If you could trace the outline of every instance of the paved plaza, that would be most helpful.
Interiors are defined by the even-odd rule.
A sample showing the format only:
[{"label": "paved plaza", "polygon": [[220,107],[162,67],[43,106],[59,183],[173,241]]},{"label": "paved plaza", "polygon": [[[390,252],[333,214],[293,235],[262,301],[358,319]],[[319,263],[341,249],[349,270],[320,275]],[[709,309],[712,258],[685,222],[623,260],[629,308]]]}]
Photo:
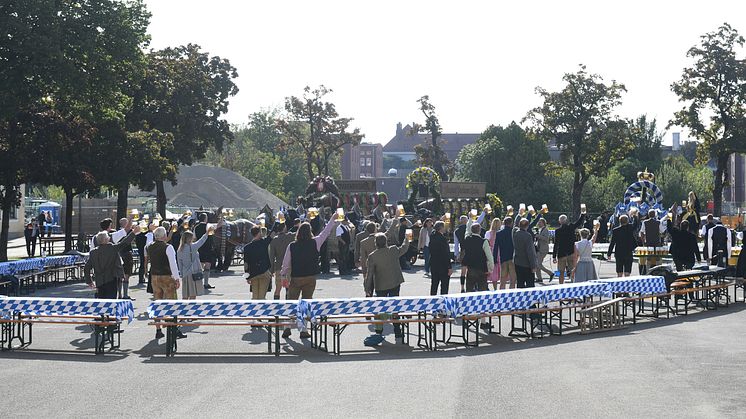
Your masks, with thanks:
[{"label": "paved plaza", "polygon": [[[235,327],[185,328],[189,338],[179,341],[179,351],[173,359],[164,357],[164,339],[155,342],[153,327],[147,325],[145,310],[150,300],[143,287],[131,289],[138,319],[125,327],[121,350],[98,357],[93,353],[91,332],[85,327],[35,325],[33,345],[28,349],[0,353],[5,412],[11,417],[89,417],[105,415],[140,417],[226,417],[230,416],[309,417],[517,417],[530,413],[538,417],[593,417],[617,415],[632,417],[742,417],[746,403],[743,395],[746,343],[742,331],[746,316],[746,304],[738,303],[726,308],[667,319],[647,320],[614,332],[583,335],[575,333],[530,340],[494,335],[486,336],[478,348],[449,345],[434,353],[394,343],[393,329],[386,328],[386,342],[377,348],[366,348],[362,342],[373,330],[365,326],[352,326],[342,335],[342,356],[336,356],[315,350],[294,331],[290,339],[282,341],[280,358],[266,354],[266,332]],[[322,277],[318,282],[316,297],[362,296],[362,276],[346,277]],[[215,289],[204,299],[247,299],[250,294],[237,267],[234,272],[214,278]],[[403,295],[422,295],[428,293],[429,281],[420,270],[404,274]],[[37,295],[91,297],[93,292],[81,283],[37,291]],[[601,263],[602,276],[611,276],[612,264]],[[458,290],[458,276],[453,277],[450,290]],[[503,322],[503,334],[507,333],[507,322]]]}]

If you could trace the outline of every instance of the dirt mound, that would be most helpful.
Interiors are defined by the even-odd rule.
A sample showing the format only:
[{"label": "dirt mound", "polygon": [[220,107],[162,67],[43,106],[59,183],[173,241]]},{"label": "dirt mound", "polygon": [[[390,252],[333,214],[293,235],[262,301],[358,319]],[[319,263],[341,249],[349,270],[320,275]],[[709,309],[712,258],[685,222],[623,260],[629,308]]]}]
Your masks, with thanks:
[{"label": "dirt mound", "polygon": [[222,168],[203,165],[194,165],[192,166],[180,166],[177,178],[178,182],[176,186],[171,186],[169,182],[165,186],[165,191],[171,205],[183,205],[191,207],[197,207],[202,206],[206,208],[223,206],[229,208],[260,209],[266,204],[275,209],[288,205],[268,191],[260,187],[250,180],[232,171]]}]

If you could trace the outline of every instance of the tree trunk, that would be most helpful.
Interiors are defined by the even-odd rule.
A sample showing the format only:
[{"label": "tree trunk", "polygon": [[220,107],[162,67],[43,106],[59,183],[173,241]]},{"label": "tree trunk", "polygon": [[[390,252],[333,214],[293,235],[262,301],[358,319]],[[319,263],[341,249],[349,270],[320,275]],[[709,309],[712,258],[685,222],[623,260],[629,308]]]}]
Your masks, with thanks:
[{"label": "tree trunk", "polygon": [[74,196],[75,195],[71,188],[64,187],[66,202],[65,221],[64,228],[65,240],[65,244],[64,251],[67,252],[73,249],[72,227],[72,223],[73,217],[72,213]]},{"label": "tree trunk", "polygon": [[575,220],[579,218],[582,193],[584,185],[584,182],[581,181],[580,173],[576,172],[573,179],[572,198],[571,204],[572,220]]},{"label": "tree trunk", "polygon": [[714,174],[713,197],[713,202],[714,206],[713,211],[713,215],[718,217],[722,215],[723,188],[725,179],[725,174],[727,167],[729,155],[722,152],[717,158],[717,166]]},{"label": "tree trunk", "polygon": [[165,192],[164,184],[163,180],[156,180],[157,200],[157,211],[165,221],[166,217],[166,202],[167,200]]},{"label": "tree trunk", "polygon": [[128,217],[127,211],[128,195],[128,189],[129,185],[123,185],[118,188],[117,193],[117,228],[122,228],[119,224],[120,219]]},{"label": "tree trunk", "polygon": [[8,259],[8,247],[9,225],[10,213],[12,205],[12,197],[15,190],[13,186],[5,185],[4,190],[1,208],[2,210],[2,226],[0,232],[0,262],[6,262]]}]

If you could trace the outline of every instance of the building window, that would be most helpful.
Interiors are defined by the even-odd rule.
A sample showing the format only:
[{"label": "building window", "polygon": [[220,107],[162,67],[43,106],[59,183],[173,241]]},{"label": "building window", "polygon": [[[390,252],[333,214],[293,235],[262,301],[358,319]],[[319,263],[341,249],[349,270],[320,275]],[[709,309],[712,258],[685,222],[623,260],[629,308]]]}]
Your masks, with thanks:
[{"label": "building window", "polygon": [[366,158],[362,157],[360,159],[360,166],[365,166],[365,159]]},{"label": "building window", "polygon": [[366,159],[366,166],[372,166],[372,160],[370,157]]}]

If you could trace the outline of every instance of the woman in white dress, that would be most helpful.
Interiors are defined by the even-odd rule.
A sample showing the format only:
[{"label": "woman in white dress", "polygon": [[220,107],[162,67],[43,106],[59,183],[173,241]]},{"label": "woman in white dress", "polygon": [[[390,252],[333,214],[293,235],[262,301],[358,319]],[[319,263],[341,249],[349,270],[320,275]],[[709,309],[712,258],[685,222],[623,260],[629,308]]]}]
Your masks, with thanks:
[{"label": "woman in white dress", "polygon": [[592,237],[589,241],[590,231],[587,229],[581,229],[580,231],[581,241],[575,242],[574,251],[574,259],[573,282],[583,282],[598,279],[598,277],[592,257],[592,247],[595,242],[598,229],[598,226],[594,226],[594,232]]}]

